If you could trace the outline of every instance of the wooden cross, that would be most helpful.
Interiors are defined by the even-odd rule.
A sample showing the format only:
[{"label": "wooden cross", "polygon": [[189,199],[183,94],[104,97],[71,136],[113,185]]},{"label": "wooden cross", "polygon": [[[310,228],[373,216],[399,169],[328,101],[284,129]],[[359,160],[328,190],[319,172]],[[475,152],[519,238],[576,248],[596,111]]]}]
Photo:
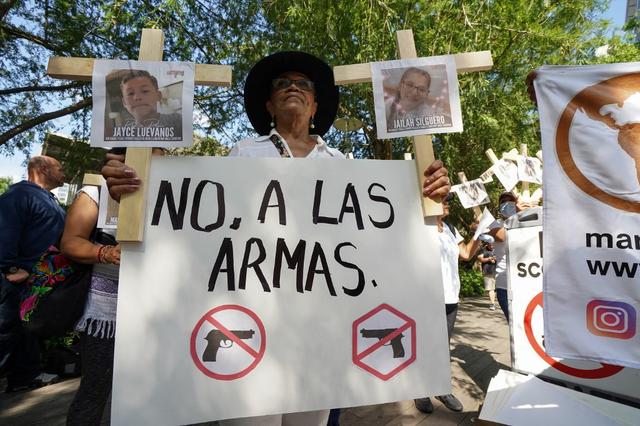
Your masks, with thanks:
[{"label": "wooden cross", "polygon": [[82,185],[89,185],[101,187],[105,182],[105,179],[100,175],[95,174],[85,173],[83,177]]},{"label": "wooden cross", "polygon": [[[514,161],[518,161],[522,156],[528,156],[528,149],[526,144],[521,144],[519,153],[515,148],[507,152],[502,154],[502,158]],[[522,197],[525,202],[539,201],[539,191],[533,192],[536,194],[536,198],[530,193],[529,186],[529,182],[522,182]],[[542,164],[542,151],[537,151],[536,156]]]},{"label": "wooden cross", "polygon": [[[423,172],[435,159],[432,143],[432,139],[430,135],[413,136],[413,148],[418,176],[419,192],[422,193]],[[491,51],[479,51],[453,55],[455,60],[458,73],[483,71],[491,69],[493,65]],[[338,66],[334,67],[334,77],[336,85],[345,85],[372,81],[371,67],[369,63]],[[416,49],[412,29],[396,31],[399,59],[409,59],[418,57]],[[421,196],[424,217],[442,215],[442,204]]]},{"label": "wooden cross", "polygon": [[[482,216],[482,212],[479,206],[473,206],[472,209],[474,213],[474,218],[478,219]],[[468,180],[465,173],[463,172],[458,172],[457,174],[459,179],[462,184],[464,184],[468,182]]]},{"label": "wooden cross", "polygon": [[[494,165],[500,161],[494,152],[491,148],[490,148],[485,151],[486,155],[489,159],[493,165]],[[514,187],[511,191],[516,197],[520,196],[519,192],[515,186]],[[503,153],[503,158],[508,158],[512,153],[511,151],[507,153]],[[514,151],[516,150],[511,150]],[[516,153],[517,155],[517,150]]]},{"label": "wooden cross", "polygon": [[[151,159],[151,148],[140,148],[128,147],[126,157],[126,164],[135,170],[142,181],[142,187],[133,194],[122,195],[120,203],[117,237],[118,241],[142,241],[143,235],[146,198],[146,191]],[[94,58],[50,57],[46,74],[54,78],[71,80],[92,81]],[[195,64],[195,85],[226,86],[231,86],[232,67],[224,65]],[[138,60],[153,61],[162,61],[163,55],[164,36],[161,29],[143,29],[142,33]]]}]

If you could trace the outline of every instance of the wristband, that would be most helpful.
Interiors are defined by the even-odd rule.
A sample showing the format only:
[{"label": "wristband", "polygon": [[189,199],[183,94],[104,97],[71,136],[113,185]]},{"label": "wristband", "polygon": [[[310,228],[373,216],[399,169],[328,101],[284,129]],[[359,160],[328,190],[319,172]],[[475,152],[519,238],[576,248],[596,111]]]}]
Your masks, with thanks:
[{"label": "wristband", "polygon": [[105,252],[107,247],[106,245],[101,245],[98,251],[98,262],[101,263],[107,263],[105,256]]}]

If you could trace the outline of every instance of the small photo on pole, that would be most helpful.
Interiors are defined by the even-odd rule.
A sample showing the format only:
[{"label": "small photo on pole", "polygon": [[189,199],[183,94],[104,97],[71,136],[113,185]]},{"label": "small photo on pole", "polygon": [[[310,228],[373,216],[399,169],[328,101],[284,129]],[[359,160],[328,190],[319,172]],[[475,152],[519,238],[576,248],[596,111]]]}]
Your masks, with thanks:
[{"label": "small photo on pole", "polygon": [[451,191],[457,194],[462,205],[466,209],[485,204],[487,204],[490,200],[483,183],[480,178],[475,180],[469,181],[451,187]]},{"label": "small photo on pole", "polygon": [[455,62],[452,56],[433,57],[372,63],[371,67],[378,138],[394,138],[424,134],[462,132],[462,123]]},{"label": "small photo on pole", "polygon": [[193,114],[194,65],[189,63],[105,60],[95,60],[92,83],[93,95],[93,111],[91,145],[106,147],[157,147],[170,148],[188,146],[192,144]]},{"label": "small photo on pole", "polygon": [[518,178],[520,181],[538,184],[542,184],[542,164],[540,160],[535,157],[522,156],[517,160],[518,174]]}]

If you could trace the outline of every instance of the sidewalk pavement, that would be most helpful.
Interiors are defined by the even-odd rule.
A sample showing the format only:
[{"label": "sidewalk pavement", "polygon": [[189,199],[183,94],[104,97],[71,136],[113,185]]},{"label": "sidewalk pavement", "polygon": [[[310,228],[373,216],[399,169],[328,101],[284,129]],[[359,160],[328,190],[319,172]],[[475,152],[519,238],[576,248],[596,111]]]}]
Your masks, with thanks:
[{"label": "sidewalk pavement", "polygon": [[[507,322],[499,309],[490,311],[488,298],[471,298],[463,300],[460,306],[451,345],[453,394],[464,404],[464,410],[459,413],[451,412],[433,397],[434,412],[428,415],[417,411],[412,400],[376,405],[342,409],[340,420],[341,426],[357,426],[382,425],[386,426],[407,425],[468,425],[476,422],[480,406],[483,402],[489,382],[499,369],[510,369],[510,351]],[[80,378],[74,378],[38,389],[8,394],[0,393],[0,424],[8,426],[61,426],[65,424],[67,410],[79,384]],[[0,392],[6,387],[5,380],[0,380]]]}]

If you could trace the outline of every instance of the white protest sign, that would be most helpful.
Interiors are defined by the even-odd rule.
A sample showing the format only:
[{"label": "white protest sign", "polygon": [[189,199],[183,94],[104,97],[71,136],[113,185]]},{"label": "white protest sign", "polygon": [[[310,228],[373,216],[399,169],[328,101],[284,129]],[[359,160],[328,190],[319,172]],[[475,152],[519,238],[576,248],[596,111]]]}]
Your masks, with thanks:
[{"label": "white protest sign", "polygon": [[[557,356],[594,360],[640,369],[640,338],[638,322],[640,303],[640,187],[639,175],[640,154],[637,148],[638,106],[635,100],[640,89],[640,63],[574,67],[543,67],[538,74],[535,84],[540,114],[544,161],[545,246],[546,266],[544,282],[545,292],[545,315],[555,319],[545,323],[545,338],[548,352]],[[629,121],[628,111],[636,111],[633,122]]]},{"label": "white protest sign", "polygon": [[417,179],[413,161],[340,161],[292,159],[154,157],[152,161],[144,243],[123,245],[116,337],[112,424],[186,424],[220,419],[373,404],[450,393],[450,372],[436,223],[425,225],[416,191]]},{"label": "white protest sign", "polygon": [[480,179],[470,181],[466,181],[460,184],[454,185],[451,187],[451,191],[457,195],[462,205],[466,209],[489,203],[490,200],[483,183]]},{"label": "white protest sign", "polygon": [[491,168],[490,168],[484,172],[480,175],[478,179],[479,179],[485,184],[494,182],[493,181],[493,172]]},{"label": "white protest sign", "polygon": [[479,222],[473,237],[473,240],[476,240],[482,234],[489,231],[491,226],[496,220],[489,210],[485,207],[479,220]]},{"label": "white protest sign", "polygon": [[195,67],[194,63],[123,60],[94,60],[92,82],[93,100],[93,114],[91,136],[91,146],[114,147],[154,147],[173,148],[193,145],[193,99]]},{"label": "white protest sign", "polygon": [[117,229],[119,205],[110,195],[105,181],[101,186],[100,191],[99,208],[97,226],[98,228],[107,229]]},{"label": "white protest sign", "polygon": [[480,414],[480,419],[507,425],[532,426],[561,424],[586,426],[617,425],[637,425],[640,421],[640,410],[635,408],[566,388],[539,379],[533,376],[524,376],[517,373],[504,370],[500,370],[490,383],[484,405]]},{"label": "white protest sign", "polygon": [[578,385],[584,389],[588,388],[607,392],[629,400],[640,402],[640,370],[583,360],[564,359],[551,357],[545,350],[544,325],[542,303],[543,274],[542,229],[541,225],[507,230],[508,268],[509,285],[511,298],[510,304],[511,314],[512,368],[517,371],[551,378]]},{"label": "white protest sign", "polygon": [[517,160],[518,174],[518,179],[523,182],[526,182],[538,184],[542,184],[542,163],[538,158],[519,155]]},{"label": "white protest sign", "polygon": [[506,191],[510,191],[517,185],[518,181],[518,170],[517,165],[510,161],[502,159],[495,163],[490,169],[504,187]]}]

